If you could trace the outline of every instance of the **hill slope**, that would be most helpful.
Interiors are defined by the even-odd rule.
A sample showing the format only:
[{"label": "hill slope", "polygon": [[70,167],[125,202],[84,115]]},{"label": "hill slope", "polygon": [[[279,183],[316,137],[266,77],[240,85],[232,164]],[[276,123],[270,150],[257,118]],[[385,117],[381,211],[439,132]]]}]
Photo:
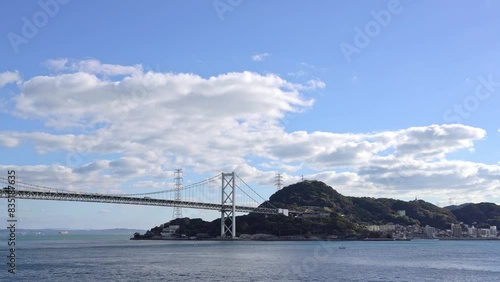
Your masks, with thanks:
[{"label": "hill slope", "polygon": [[457,208],[452,210],[452,213],[456,216],[457,220],[466,224],[471,224],[475,222],[479,225],[483,225],[486,227],[492,225],[500,227],[500,206],[492,203],[480,203],[478,204],[468,204]]},{"label": "hill slope", "polygon": [[[364,224],[384,224],[390,222],[397,224],[407,225],[411,224],[424,225],[429,225],[440,228],[444,228],[449,227],[449,224],[456,221],[455,215],[450,211],[421,200],[407,202],[399,200],[381,198],[355,197],[347,197],[342,195],[331,187],[320,181],[303,181],[284,188],[271,196],[269,202],[278,207],[283,207],[300,210],[305,206],[315,206],[324,208],[328,211],[346,216],[353,222]],[[399,216],[396,212],[400,210],[405,210],[407,216]]]},{"label": "hill slope", "polygon": [[[382,198],[354,197],[343,196],[331,187],[320,181],[304,181],[285,187],[271,196],[268,202],[279,208],[286,208],[300,213],[321,214],[321,216],[314,217],[298,217],[279,215],[268,216],[260,214],[250,214],[237,217],[237,234],[252,234],[265,233],[279,236],[290,235],[333,235],[348,236],[356,233],[361,234],[366,232],[363,226],[373,224],[384,224],[391,223],[405,225],[428,225],[442,229],[449,228],[450,223],[458,221],[455,215],[447,209],[441,208],[422,200],[405,202],[400,200]],[[206,233],[213,237],[220,235],[220,218],[210,222],[206,222],[200,219],[191,219],[183,218],[165,224],[173,224],[182,226],[177,233],[193,237],[198,233]],[[159,235],[162,228],[156,227],[147,232],[148,237]],[[397,213],[401,210],[405,210],[407,216],[401,216]]]}]

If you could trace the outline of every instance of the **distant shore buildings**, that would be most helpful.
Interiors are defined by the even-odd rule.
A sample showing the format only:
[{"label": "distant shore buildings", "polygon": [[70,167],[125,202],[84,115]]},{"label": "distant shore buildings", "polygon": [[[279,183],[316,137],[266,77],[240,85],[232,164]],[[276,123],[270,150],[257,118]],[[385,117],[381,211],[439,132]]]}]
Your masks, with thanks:
[{"label": "distant shore buildings", "polygon": [[451,224],[451,237],[456,238],[494,238],[498,237],[497,226],[491,226],[488,228],[477,228],[473,225],[469,225],[461,223],[457,224]]},{"label": "distant shore buildings", "polygon": [[385,237],[385,236],[390,235],[394,238],[432,239],[474,239],[472,238],[481,239],[489,239],[498,238],[497,226],[491,226],[488,228],[477,228],[471,224],[471,226],[461,223],[455,224],[451,224],[450,229],[442,230],[428,225],[424,227],[413,225],[404,226],[396,224],[389,223],[382,225],[367,225],[366,229],[371,232],[379,232],[381,236]]}]

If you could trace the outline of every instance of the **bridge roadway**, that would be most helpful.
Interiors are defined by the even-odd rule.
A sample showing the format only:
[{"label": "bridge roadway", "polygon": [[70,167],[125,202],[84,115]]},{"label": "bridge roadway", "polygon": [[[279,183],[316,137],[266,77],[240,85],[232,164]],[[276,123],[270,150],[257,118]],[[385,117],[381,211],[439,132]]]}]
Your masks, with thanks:
[{"label": "bridge roadway", "polygon": [[[41,200],[69,201],[103,203],[126,204],[137,205],[160,206],[177,207],[190,208],[212,210],[220,211],[233,209],[231,205],[225,205],[209,203],[181,201],[157,199],[146,197],[134,197],[111,195],[91,193],[54,192],[20,190],[16,190],[13,198],[18,199]],[[235,211],[240,212],[250,212],[266,214],[278,214],[278,209],[272,209],[268,208],[240,206],[235,205]],[[5,188],[0,190],[0,198],[9,198],[11,190]]]}]

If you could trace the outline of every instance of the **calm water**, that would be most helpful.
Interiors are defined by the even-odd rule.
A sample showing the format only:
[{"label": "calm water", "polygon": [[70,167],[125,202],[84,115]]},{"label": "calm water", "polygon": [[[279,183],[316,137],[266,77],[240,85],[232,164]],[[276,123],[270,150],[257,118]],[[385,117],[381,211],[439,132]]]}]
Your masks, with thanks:
[{"label": "calm water", "polygon": [[[500,242],[415,240],[410,242],[215,242],[203,241],[191,242],[169,241],[130,241],[126,235],[104,235],[96,236],[84,235],[18,236],[17,265],[17,275],[11,275],[7,272],[6,263],[7,246],[4,239],[0,248],[2,259],[0,277],[0,281],[500,281]],[[338,248],[345,245],[345,249]]]}]

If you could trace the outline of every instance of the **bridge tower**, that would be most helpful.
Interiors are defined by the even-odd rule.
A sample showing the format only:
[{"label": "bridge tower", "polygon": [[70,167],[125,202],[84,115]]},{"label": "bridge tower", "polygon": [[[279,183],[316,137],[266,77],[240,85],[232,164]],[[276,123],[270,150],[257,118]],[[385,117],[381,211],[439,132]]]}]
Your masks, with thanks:
[{"label": "bridge tower", "polygon": [[221,222],[221,238],[225,238],[229,237],[234,238],[236,237],[236,226],[235,203],[235,188],[236,190],[235,181],[235,173],[233,172],[231,173],[222,173],[222,197]]},{"label": "bridge tower", "polygon": [[[176,169],[174,173],[175,177],[174,179],[175,181],[174,187],[175,191],[175,201],[181,201],[181,191],[183,187],[182,180],[183,180],[182,175],[182,169]],[[173,219],[182,218],[182,208],[178,206],[175,206],[173,212]]]}]

